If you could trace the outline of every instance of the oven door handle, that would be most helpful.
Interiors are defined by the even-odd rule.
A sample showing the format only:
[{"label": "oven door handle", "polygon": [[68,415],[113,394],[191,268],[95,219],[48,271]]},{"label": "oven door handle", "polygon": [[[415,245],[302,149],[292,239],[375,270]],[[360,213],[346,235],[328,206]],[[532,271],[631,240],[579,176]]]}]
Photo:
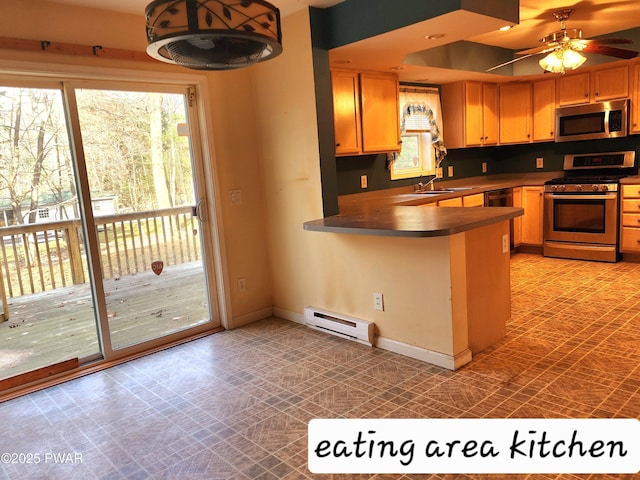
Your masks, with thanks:
[{"label": "oven door handle", "polygon": [[618,194],[612,193],[602,195],[594,194],[560,194],[546,193],[544,198],[555,199],[578,200],[615,200]]}]

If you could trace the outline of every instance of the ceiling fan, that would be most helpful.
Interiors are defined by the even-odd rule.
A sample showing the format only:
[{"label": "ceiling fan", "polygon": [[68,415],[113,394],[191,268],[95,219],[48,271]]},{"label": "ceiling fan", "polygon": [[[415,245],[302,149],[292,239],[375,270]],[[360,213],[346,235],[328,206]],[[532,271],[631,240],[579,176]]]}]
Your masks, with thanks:
[{"label": "ceiling fan", "polygon": [[517,52],[517,54],[523,56],[495,66],[485,71],[489,72],[520,60],[536,55],[547,54],[544,58],[539,61],[541,67],[547,71],[555,73],[564,73],[566,69],[575,69],[582,65],[586,59],[581,52],[588,53],[593,53],[610,56],[622,59],[628,59],[636,57],[640,52],[611,46],[611,45],[630,44],[635,42],[629,39],[611,38],[591,40],[582,38],[582,29],[566,29],[566,23],[574,9],[564,9],[551,13],[561,25],[561,29],[540,39],[541,46]]}]

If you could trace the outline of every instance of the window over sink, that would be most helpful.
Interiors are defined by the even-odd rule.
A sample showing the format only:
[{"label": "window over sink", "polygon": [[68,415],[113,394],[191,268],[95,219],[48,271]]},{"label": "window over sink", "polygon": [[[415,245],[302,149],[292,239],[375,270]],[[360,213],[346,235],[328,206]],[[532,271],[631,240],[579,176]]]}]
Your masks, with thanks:
[{"label": "window over sink", "polygon": [[391,179],[415,178],[420,176],[435,175],[436,168],[444,157],[446,151],[440,135],[441,127],[441,110],[439,89],[431,87],[413,87],[401,86],[399,93],[400,102],[401,150],[398,154],[394,154],[390,162]]},{"label": "window over sink", "polygon": [[411,178],[435,174],[435,165],[433,151],[431,147],[431,132],[423,131],[421,132],[412,132],[401,135],[402,143],[401,151],[391,165],[391,179],[396,179]]}]

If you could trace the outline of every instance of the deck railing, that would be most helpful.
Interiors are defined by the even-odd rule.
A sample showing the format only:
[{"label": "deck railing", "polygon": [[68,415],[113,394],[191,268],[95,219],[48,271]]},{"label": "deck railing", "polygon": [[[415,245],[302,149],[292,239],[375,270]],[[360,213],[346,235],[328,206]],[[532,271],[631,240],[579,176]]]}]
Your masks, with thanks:
[{"label": "deck railing", "polygon": [[[160,260],[167,266],[195,261],[201,259],[200,234],[197,219],[193,215],[193,208],[189,206],[134,213],[101,216],[95,217],[101,260],[103,279],[114,278],[151,269],[151,263]],[[86,254],[81,223],[77,220],[73,220],[0,227],[0,258],[5,294],[10,298],[32,293],[37,293],[86,282],[88,278]]]}]

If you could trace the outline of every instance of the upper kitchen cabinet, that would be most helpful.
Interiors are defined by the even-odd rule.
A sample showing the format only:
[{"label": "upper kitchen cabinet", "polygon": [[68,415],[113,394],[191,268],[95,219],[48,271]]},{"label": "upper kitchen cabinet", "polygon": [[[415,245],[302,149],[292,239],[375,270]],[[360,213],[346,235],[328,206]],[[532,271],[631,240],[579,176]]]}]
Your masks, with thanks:
[{"label": "upper kitchen cabinet", "polygon": [[360,111],[360,100],[359,77],[357,72],[345,71],[332,71],[331,75],[333,102],[334,124],[336,155],[355,155],[361,152]]},{"label": "upper kitchen cabinet", "polygon": [[457,148],[474,146],[493,145],[498,144],[498,85],[470,81],[447,84],[441,86],[444,135],[445,141],[448,148]]},{"label": "upper kitchen cabinet", "polygon": [[632,66],[631,96],[631,101],[630,103],[631,107],[629,127],[629,132],[633,134],[640,133],[640,64],[637,63]]},{"label": "upper kitchen cabinet", "polygon": [[521,143],[525,143],[531,141],[532,120],[532,88],[530,83],[510,83],[499,86],[499,138],[500,144]]},{"label": "upper kitchen cabinet", "polygon": [[588,103],[628,97],[629,93],[629,69],[627,65],[617,67],[600,69],[590,72],[585,72],[577,74],[565,75],[557,78],[557,82],[558,106],[564,106]]},{"label": "upper kitchen cabinet", "polygon": [[604,101],[628,97],[629,93],[629,66],[623,66],[599,70],[592,72],[592,90],[591,88],[592,101]]},{"label": "upper kitchen cabinet", "polygon": [[532,82],[533,102],[533,128],[532,133],[534,142],[553,141],[555,137],[555,112],[556,108],[555,97],[555,79],[547,79]]},{"label": "upper kitchen cabinet", "polygon": [[373,153],[395,151],[399,151],[401,143],[400,139],[399,86],[398,76],[392,74],[374,73],[360,73],[360,80],[362,128],[362,137],[363,153]]},{"label": "upper kitchen cabinet", "polygon": [[334,126],[337,156],[396,151],[400,149],[398,86],[398,77],[392,74],[376,73],[362,73],[345,70],[335,70],[331,71],[334,113]]}]

